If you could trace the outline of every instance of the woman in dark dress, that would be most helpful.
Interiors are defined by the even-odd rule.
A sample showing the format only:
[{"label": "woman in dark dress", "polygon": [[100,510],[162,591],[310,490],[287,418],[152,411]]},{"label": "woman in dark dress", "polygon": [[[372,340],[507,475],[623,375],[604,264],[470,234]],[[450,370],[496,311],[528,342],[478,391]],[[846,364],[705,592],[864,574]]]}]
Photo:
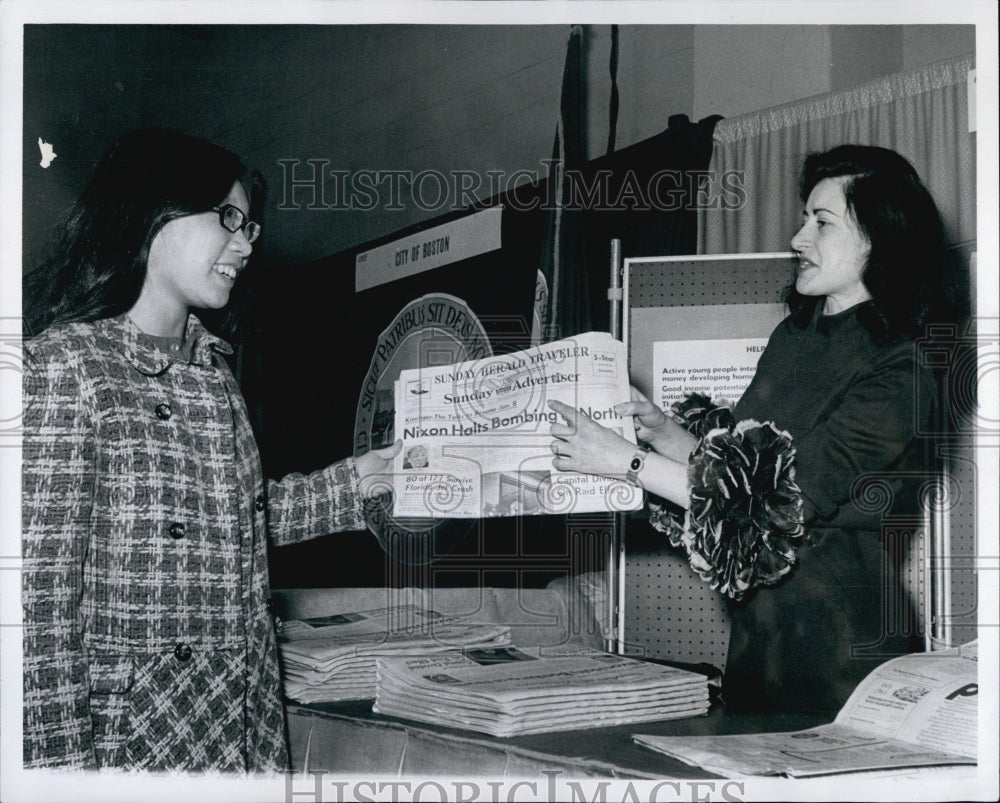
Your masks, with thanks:
[{"label": "woman in dark dress", "polygon": [[910,164],[895,152],[878,147],[847,145],[807,157],[801,179],[803,224],[790,243],[799,260],[795,283],[786,296],[791,314],[773,331],[752,383],[734,409],[714,406],[705,397],[690,397],[666,414],[640,395],[618,411],[634,417],[638,440],[652,451],[641,451],[566,405],[551,403],[568,423],[552,425],[554,465],[559,469],[625,477],[653,493],[651,522],[688,554],[693,569],[731,600],[732,631],[724,682],[724,699],[731,708],[837,711],[858,682],[881,660],[919,647],[894,565],[881,536],[886,515],[919,517],[918,488],[933,477],[926,435],[933,431],[934,381],[921,360],[918,342],[929,324],[953,321],[945,277],[943,227],[935,204]]}]

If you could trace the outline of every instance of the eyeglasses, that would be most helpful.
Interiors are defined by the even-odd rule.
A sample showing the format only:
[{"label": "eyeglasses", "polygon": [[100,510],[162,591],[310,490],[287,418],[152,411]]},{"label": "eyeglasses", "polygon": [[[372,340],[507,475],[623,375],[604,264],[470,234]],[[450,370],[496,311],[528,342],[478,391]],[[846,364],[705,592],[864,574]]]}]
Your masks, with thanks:
[{"label": "eyeglasses", "polygon": [[249,244],[255,242],[261,234],[261,225],[248,219],[244,212],[234,205],[227,204],[221,207],[216,207],[212,210],[219,212],[219,222],[225,229],[233,233],[242,230]]}]

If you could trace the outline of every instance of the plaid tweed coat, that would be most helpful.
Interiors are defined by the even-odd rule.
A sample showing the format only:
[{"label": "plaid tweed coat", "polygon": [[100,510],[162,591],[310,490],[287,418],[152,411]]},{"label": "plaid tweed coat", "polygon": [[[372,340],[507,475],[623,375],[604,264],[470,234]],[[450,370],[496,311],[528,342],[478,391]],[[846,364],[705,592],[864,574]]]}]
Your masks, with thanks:
[{"label": "plaid tweed coat", "polygon": [[126,316],[94,322],[53,327],[25,345],[23,457],[24,765],[155,770],[266,772],[287,768],[287,752],[275,636],[268,608],[267,533],[278,545],[364,525],[353,458],[318,472],[265,482],[242,396],[222,356],[232,350],[190,316],[186,336],[193,345],[190,361],[177,359],[156,348]]}]

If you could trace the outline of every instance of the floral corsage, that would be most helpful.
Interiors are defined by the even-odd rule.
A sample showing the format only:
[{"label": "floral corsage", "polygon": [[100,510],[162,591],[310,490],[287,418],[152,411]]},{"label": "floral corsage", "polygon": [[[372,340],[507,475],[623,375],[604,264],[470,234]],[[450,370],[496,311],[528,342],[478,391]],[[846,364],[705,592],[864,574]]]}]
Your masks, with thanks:
[{"label": "floral corsage", "polygon": [[651,503],[651,525],[666,533],[672,546],[684,548],[693,569],[715,589],[738,601],[753,587],[773,584],[790,570],[795,560],[795,549],[803,533],[801,492],[795,482],[794,449],[790,435],[777,429],[771,422],[742,421],[737,423],[730,408],[716,405],[703,395],[693,394],[672,406],[671,412],[700,441],[690,455],[688,469],[689,507],[686,512],[668,503]]}]

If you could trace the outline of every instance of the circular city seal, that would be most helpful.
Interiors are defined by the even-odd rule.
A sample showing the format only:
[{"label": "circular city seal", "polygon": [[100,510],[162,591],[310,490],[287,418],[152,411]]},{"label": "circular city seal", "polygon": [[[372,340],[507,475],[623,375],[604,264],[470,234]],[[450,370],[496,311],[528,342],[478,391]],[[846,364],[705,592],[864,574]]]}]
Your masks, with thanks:
[{"label": "circular city seal", "polygon": [[[354,455],[359,456],[371,450],[390,446],[396,439],[394,386],[402,370],[434,367],[492,356],[492,347],[484,328],[476,315],[463,300],[447,294],[435,293],[422,296],[403,307],[378,337],[367,374],[362,385],[356,413]],[[439,516],[425,518],[393,516],[392,485],[388,483],[383,492],[365,501],[365,514],[368,528],[375,535],[384,551],[397,561],[409,564],[427,563],[448,554],[478,523],[473,519],[447,519],[447,511],[454,500],[437,497],[430,501],[430,509],[441,512]],[[417,446],[406,449],[403,456],[404,465],[417,466],[427,457]]]}]

